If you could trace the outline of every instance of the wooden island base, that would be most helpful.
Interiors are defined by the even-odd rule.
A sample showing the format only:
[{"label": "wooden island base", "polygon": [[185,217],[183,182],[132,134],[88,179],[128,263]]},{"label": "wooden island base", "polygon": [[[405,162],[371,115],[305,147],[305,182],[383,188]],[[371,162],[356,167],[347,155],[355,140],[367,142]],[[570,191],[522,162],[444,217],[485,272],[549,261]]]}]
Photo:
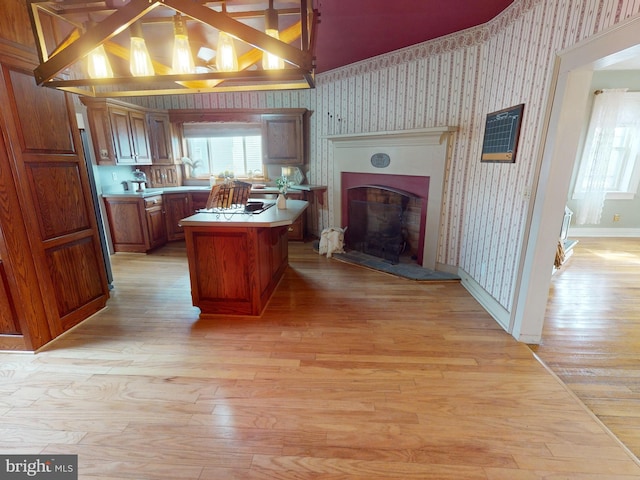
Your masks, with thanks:
[{"label": "wooden island base", "polygon": [[210,315],[237,315],[260,316],[288,266],[288,228],[307,207],[307,202],[288,200],[288,209],[279,211],[275,206],[256,216],[235,215],[230,219],[219,219],[216,214],[200,213],[181,221],[185,234],[193,305],[201,309],[201,318]]}]

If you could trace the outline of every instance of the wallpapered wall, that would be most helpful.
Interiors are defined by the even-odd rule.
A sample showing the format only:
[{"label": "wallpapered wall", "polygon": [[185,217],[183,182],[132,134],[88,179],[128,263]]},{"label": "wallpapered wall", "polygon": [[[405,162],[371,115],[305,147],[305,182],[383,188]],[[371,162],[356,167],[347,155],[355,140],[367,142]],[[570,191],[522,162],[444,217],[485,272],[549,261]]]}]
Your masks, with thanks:
[{"label": "wallpapered wall", "polygon": [[[332,185],[332,146],[326,135],[398,130],[449,125],[460,128],[454,139],[451,163],[448,168],[437,262],[462,268],[507,310],[511,310],[520,253],[530,200],[528,195],[533,183],[555,53],[640,12],[640,0],[516,0],[508,9],[487,24],[318,75],[316,89],[309,91],[187,95],[135,98],[136,103],[154,108],[257,108],[304,107],[312,110],[309,183]],[[485,114],[521,103],[526,104],[516,164],[479,163]],[[318,213],[317,230],[332,224],[334,206],[330,204]]]}]

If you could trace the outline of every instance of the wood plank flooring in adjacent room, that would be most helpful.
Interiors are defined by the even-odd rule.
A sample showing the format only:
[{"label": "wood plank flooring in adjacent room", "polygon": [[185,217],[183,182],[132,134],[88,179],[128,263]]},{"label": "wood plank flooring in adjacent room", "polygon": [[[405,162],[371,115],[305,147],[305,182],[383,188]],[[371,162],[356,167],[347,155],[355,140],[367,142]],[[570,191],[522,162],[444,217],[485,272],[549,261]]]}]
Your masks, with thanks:
[{"label": "wood plank flooring in adjacent room", "polygon": [[537,354],[616,435],[640,458],[640,240],[636,238],[581,238],[566,264],[553,276],[541,345],[532,348]]},{"label": "wood plank flooring in adjacent room", "polygon": [[184,246],[175,244],[148,255],[118,254],[113,257],[115,285],[108,307],[37,354],[0,354],[0,453],[79,454],[79,479],[336,480],[480,479],[491,480],[575,479],[640,479],[640,467],[636,460],[560,381],[537,360],[529,348],[504,332],[459,283],[417,283],[319,256],[309,243],[290,243],[290,266],[261,318],[221,318],[203,321],[191,303]]}]

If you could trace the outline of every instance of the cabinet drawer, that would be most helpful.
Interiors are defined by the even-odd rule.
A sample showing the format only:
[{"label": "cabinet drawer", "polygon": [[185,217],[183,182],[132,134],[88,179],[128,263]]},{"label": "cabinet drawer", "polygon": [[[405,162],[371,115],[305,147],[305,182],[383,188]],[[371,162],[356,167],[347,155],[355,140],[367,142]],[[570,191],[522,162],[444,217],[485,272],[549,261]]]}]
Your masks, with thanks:
[{"label": "cabinet drawer", "polygon": [[300,241],[304,240],[304,228],[303,217],[299,217],[293,224],[289,225],[288,232],[288,239],[291,240]]},{"label": "cabinet drawer", "polygon": [[155,195],[157,196],[148,197],[144,198],[145,206],[145,208],[149,208],[158,205],[162,205],[162,196],[160,195]]}]

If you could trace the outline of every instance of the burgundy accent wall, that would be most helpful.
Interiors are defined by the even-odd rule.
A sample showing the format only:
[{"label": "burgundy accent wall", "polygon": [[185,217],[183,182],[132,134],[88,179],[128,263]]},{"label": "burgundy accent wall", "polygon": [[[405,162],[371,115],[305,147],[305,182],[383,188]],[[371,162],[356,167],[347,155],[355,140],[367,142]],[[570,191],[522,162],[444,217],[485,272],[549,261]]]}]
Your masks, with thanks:
[{"label": "burgundy accent wall", "polygon": [[405,191],[421,199],[420,231],[419,240],[420,249],[418,249],[417,262],[421,266],[423,262],[423,249],[425,238],[425,231],[427,215],[427,207],[430,177],[426,176],[421,176],[367,173],[341,172],[341,216],[344,228],[349,224],[347,190],[354,187],[375,186],[380,186],[392,188]]}]

